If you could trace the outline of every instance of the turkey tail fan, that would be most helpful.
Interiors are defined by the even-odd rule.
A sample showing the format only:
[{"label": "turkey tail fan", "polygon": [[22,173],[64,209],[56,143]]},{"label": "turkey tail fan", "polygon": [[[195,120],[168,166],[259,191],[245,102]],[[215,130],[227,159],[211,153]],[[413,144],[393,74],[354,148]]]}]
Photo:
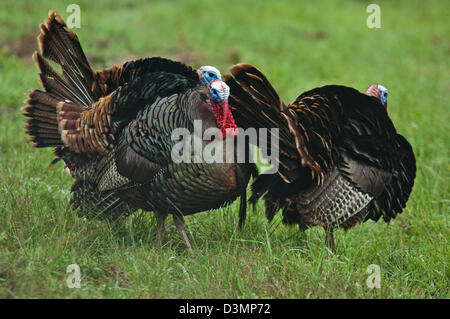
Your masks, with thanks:
[{"label": "turkey tail fan", "polygon": [[[48,18],[44,24],[41,24],[41,33],[38,37],[39,53],[35,53],[33,57],[40,71],[39,78],[43,86],[47,92],[55,94],[65,100],[69,100],[79,104],[89,106],[99,97],[99,94],[93,94],[91,91],[95,79],[95,75],[88,62],[75,33],[68,28],[57,12],[51,11]],[[48,59],[59,64],[62,69],[62,75],[59,75],[44,59]]]},{"label": "turkey tail fan", "polygon": [[265,76],[264,74],[255,67],[251,65],[247,64],[237,64],[230,69],[230,71],[238,82],[242,82],[241,84],[245,89],[248,92],[254,97],[258,98],[259,101],[267,105],[273,105],[275,106],[284,107],[284,103],[279,97],[277,93]]},{"label": "turkey tail fan", "polygon": [[238,64],[229,69],[233,76],[227,75],[224,76],[226,82],[230,87],[230,94],[229,101],[232,108],[233,116],[235,116],[237,122],[245,128],[252,127],[262,128],[271,127],[279,127],[281,123],[285,122],[280,112],[287,108],[270,83],[262,73],[252,65],[244,64]]},{"label": "turkey tail fan", "polygon": [[41,90],[33,90],[29,92],[29,98],[25,102],[27,105],[22,108],[25,117],[30,117],[30,119],[26,120],[26,133],[32,137],[31,140],[34,144],[35,147],[53,147],[51,146],[59,147],[63,146],[58,130],[58,124],[56,118],[56,107],[59,102],[59,98],[53,94],[40,91]]},{"label": "turkey tail fan", "polygon": [[[288,158],[292,158],[292,151],[295,155],[295,142],[286,120],[288,109],[268,80],[258,69],[251,65],[247,64],[239,64],[232,67],[230,70],[233,76],[225,75],[224,79],[230,88],[230,93],[229,102],[234,117],[239,126],[245,129],[250,128],[267,128],[272,138],[275,136],[271,128],[278,128],[278,147],[272,143],[267,143],[267,149],[263,149],[265,154],[269,154],[271,150],[279,153],[278,162],[285,170],[289,168]],[[280,172],[279,172],[288,183],[290,179]],[[283,157],[283,161],[279,161],[279,157]]]},{"label": "turkey tail fan", "polygon": [[[100,95],[90,90],[94,87],[94,73],[87,61],[77,37],[66,25],[60,16],[55,12],[51,11],[45,23],[40,25],[41,33],[38,37],[39,52],[33,53],[33,58],[39,71],[38,78],[45,91],[35,90],[30,91],[25,101],[27,105],[22,108],[26,117],[31,117],[26,122],[26,133],[32,136],[31,140],[35,143],[34,147],[55,147],[55,157],[62,158],[66,152],[60,131],[74,129],[74,124],[78,119],[82,111],[87,109]],[[58,63],[61,67],[63,74],[59,74],[49,63],[48,60]],[[62,103],[70,103],[70,110],[65,106],[63,114],[58,114],[58,106]],[[67,118],[61,122],[64,117]]]}]

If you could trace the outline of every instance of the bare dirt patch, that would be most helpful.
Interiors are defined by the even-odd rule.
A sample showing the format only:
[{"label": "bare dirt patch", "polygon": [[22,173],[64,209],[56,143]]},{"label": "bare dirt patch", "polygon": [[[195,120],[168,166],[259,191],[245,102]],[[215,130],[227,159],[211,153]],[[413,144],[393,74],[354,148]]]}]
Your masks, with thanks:
[{"label": "bare dirt patch", "polygon": [[37,50],[38,46],[37,41],[37,34],[33,32],[34,33],[27,33],[24,37],[19,40],[5,40],[0,44],[2,48],[6,48],[13,55],[27,62],[31,63],[32,59],[31,57],[33,53]]},{"label": "bare dirt patch", "polygon": [[328,36],[328,35],[324,30],[320,29],[317,30],[306,34],[306,38],[314,40],[318,40],[327,38]]}]

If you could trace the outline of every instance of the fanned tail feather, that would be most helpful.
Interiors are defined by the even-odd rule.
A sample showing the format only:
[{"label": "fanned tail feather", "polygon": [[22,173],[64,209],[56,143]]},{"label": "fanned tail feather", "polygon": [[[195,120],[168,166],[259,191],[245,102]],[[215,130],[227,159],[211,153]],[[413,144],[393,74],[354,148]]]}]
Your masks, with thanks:
[{"label": "fanned tail feather", "polygon": [[[286,118],[286,113],[289,112],[287,107],[278,95],[275,90],[267,79],[258,69],[251,65],[245,64],[239,64],[232,67],[230,70],[233,76],[225,75],[225,81],[230,87],[230,93],[229,102],[231,106],[233,115],[239,125],[245,129],[252,127],[255,128],[267,128],[271,138],[267,144],[267,149],[262,149],[265,154],[270,154],[270,151],[275,151],[279,153],[277,160],[284,159],[278,163],[282,167],[288,169],[290,165],[289,160],[291,151],[295,151],[295,144],[293,136],[290,132]],[[278,144],[271,143],[275,136],[272,128],[278,128]],[[288,177],[279,172],[282,177],[286,182],[290,182]]]},{"label": "fanned tail feather", "polygon": [[[26,133],[31,136],[35,147],[55,147],[55,156],[59,158],[65,155],[66,150],[63,136],[73,131],[82,111],[86,110],[99,96],[98,92],[92,91],[95,76],[82,50],[77,37],[66,25],[60,16],[55,12],[51,11],[45,23],[40,25],[41,33],[38,37],[39,52],[33,53],[33,58],[39,71],[38,78],[45,91],[35,90],[30,91],[28,99],[25,100],[26,106],[22,108],[25,116],[31,118],[26,121]],[[58,73],[50,64],[48,60],[55,62],[61,66],[62,74]]]},{"label": "fanned tail feather", "polygon": [[[60,16],[55,12],[51,11],[48,18],[44,24],[41,24],[41,33],[38,38],[39,52],[34,54],[34,59],[41,73],[39,76],[43,85],[47,92],[56,94],[65,100],[67,99],[82,105],[91,105],[99,96],[91,91],[95,77],[94,71],[90,67],[75,33],[68,28]],[[62,67],[62,75],[58,75],[57,73],[43,58],[48,59],[57,63]]]},{"label": "fanned tail feather", "polygon": [[32,137],[31,140],[34,144],[35,147],[50,147],[54,146],[59,147],[64,146],[60,138],[58,130],[58,125],[56,119],[56,106],[59,101],[55,95],[37,90],[33,90],[29,92],[29,98],[25,100],[26,106],[22,108],[26,117],[30,117],[30,119],[26,120],[26,133]]},{"label": "fanned tail feather", "polygon": [[286,106],[280,98],[270,83],[262,73],[253,66],[246,64],[239,64],[232,67],[230,70],[233,76],[225,75],[225,81],[230,87],[230,95],[229,99],[233,114],[236,118],[237,122],[245,128],[251,127],[260,128],[266,128],[277,127],[281,129],[280,135],[280,139],[289,139],[289,132],[281,128],[286,125],[281,113],[282,111],[286,111]]}]

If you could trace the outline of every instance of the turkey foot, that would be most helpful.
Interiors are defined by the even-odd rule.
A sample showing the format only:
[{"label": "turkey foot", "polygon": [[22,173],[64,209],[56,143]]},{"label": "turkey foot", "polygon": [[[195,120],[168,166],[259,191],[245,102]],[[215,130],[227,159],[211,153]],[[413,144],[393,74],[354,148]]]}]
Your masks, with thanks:
[{"label": "turkey foot", "polygon": [[192,249],[191,245],[187,236],[186,231],[184,225],[184,221],[182,217],[175,217],[174,215],[174,224],[179,232],[185,244],[187,249],[191,256],[191,258],[194,258],[195,256]]}]

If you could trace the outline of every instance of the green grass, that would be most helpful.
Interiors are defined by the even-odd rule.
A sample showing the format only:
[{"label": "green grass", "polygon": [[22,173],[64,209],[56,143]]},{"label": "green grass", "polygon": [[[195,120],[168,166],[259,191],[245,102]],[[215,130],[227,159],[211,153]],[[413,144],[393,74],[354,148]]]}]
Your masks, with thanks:
[{"label": "green grass", "polygon": [[[25,136],[20,108],[28,90],[38,87],[35,68],[31,61],[31,54],[36,47],[34,39],[49,9],[56,9],[67,19],[66,6],[74,1],[0,1],[0,298],[106,298],[369,298],[449,298],[449,148],[450,38],[449,3],[444,1],[380,1],[382,29],[367,29],[366,24],[368,1],[301,2],[297,1],[148,1],[76,1],[81,7],[81,28],[76,30],[85,51],[95,67],[100,68],[132,58],[159,55],[182,60],[193,65],[213,64],[226,73],[230,65],[239,62],[255,63],[266,74],[287,102],[305,90],[327,84],[344,84],[364,91],[370,83],[381,83],[389,89],[389,113],[397,128],[413,145],[417,161],[417,179],[405,211],[389,224],[368,222],[347,231],[336,231],[337,253],[333,255],[324,247],[324,231],[318,227],[301,234],[296,228],[268,224],[264,218],[262,202],[249,215],[249,219],[242,232],[237,229],[237,202],[226,208],[186,217],[186,226],[197,257],[191,260],[173,225],[168,228],[168,238],[161,246],[155,243],[156,223],[152,213],[142,212],[116,223],[78,219],[68,206],[70,179],[60,164],[49,168],[53,152],[48,149],[33,149]],[[69,289],[66,284],[66,267],[74,262],[81,266],[81,289]],[[381,269],[381,289],[370,289],[365,285],[369,264],[378,264]]]}]

